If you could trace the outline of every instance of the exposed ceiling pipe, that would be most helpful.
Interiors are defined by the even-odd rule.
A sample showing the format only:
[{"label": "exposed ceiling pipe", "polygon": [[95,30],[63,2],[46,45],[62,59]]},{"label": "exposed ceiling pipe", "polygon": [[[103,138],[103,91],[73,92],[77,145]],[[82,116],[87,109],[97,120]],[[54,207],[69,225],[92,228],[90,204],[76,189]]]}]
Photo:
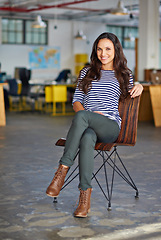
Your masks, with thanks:
[{"label": "exposed ceiling pipe", "polygon": [[94,9],[84,8],[70,7],[66,6],[68,7],[64,7],[65,9],[74,10],[82,11],[93,12],[106,12],[104,13],[108,12],[107,13],[111,11],[110,9]]},{"label": "exposed ceiling pipe", "polygon": [[88,2],[97,1],[99,0],[79,0],[77,1],[76,1],[64,3],[52,5],[38,5],[40,6],[35,8],[29,9],[22,8],[8,7],[0,7],[1,12],[2,11],[17,12],[23,12],[28,13],[30,12],[42,10],[52,8],[62,8],[70,5],[83,3]]}]

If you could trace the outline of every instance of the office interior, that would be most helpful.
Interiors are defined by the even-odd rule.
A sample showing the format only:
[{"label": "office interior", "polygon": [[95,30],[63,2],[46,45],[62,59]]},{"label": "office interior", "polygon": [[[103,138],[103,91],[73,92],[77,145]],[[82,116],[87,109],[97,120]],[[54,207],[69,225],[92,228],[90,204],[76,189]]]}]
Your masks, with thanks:
[{"label": "office interior", "polygon": [[[1,239],[38,239],[42,240],[77,239],[111,239],[119,240],[126,239],[131,240],[138,239],[161,240],[161,152],[160,148],[161,144],[161,0],[125,0],[121,1],[115,0],[66,0],[10,1],[2,0],[0,4],[0,139],[1,177],[1,220],[0,235]],[[141,97],[138,119],[137,138],[135,146],[131,147],[119,147],[118,151],[123,158],[127,167],[139,190],[139,198],[135,199],[135,192],[115,173],[112,201],[112,211],[107,210],[107,201],[94,180],[91,202],[91,211],[86,219],[73,218],[73,214],[79,194],[78,187],[78,177],[73,181],[61,192],[57,203],[53,203],[52,199],[45,195],[46,188],[50,182],[63,152],[63,147],[54,146],[59,138],[65,138],[73,118],[72,99],[79,71],[89,62],[93,43],[97,36],[107,31],[117,34],[123,46],[124,53],[128,62],[128,67],[132,70],[135,84],[139,83],[143,84],[144,90]],[[6,36],[5,21],[12,20],[23,20],[23,27],[28,20],[31,27],[39,15],[42,22],[47,25],[41,30],[36,30],[45,32],[46,39],[43,45],[36,36],[34,45],[34,39],[28,41],[26,36],[16,38],[9,34],[10,27]],[[113,14],[117,6],[122,6],[124,12],[120,15]],[[102,171],[99,176],[104,183],[104,176]],[[99,166],[100,159],[95,161],[95,167]],[[33,60],[34,53],[39,57]],[[41,60],[41,50],[44,54]],[[42,64],[46,61],[46,66]]]}]

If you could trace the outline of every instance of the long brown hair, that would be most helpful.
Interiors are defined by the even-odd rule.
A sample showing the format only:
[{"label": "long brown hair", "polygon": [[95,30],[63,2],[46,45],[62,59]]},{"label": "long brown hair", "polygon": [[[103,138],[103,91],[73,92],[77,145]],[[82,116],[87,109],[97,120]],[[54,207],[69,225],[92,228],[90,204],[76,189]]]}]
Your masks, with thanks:
[{"label": "long brown hair", "polygon": [[115,72],[115,76],[118,80],[120,85],[121,93],[121,94],[120,98],[123,99],[127,97],[128,93],[128,88],[131,71],[127,66],[127,60],[123,52],[123,50],[120,42],[116,35],[112,34],[114,33],[105,32],[100,35],[95,41],[93,45],[93,47],[90,59],[91,59],[90,66],[88,71],[86,75],[79,83],[79,89],[83,91],[86,94],[92,86],[92,81],[94,80],[98,81],[101,77],[101,70],[102,64],[100,60],[98,59],[97,54],[97,48],[98,42],[102,39],[106,39],[104,38],[111,40],[114,46],[115,51],[115,55],[113,63],[114,70]]}]

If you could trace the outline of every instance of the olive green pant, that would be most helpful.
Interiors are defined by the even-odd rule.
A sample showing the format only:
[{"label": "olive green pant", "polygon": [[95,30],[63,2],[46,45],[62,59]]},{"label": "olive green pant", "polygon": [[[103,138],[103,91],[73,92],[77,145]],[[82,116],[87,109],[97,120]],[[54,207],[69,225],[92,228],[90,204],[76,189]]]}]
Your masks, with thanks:
[{"label": "olive green pant", "polygon": [[79,188],[85,190],[92,187],[91,184],[92,173],[94,169],[94,151],[96,142],[112,143],[117,139],[120,130],[118,124],[114,121],[105,116],[97,113],[82,110],[77,112],[72,122],[72,124],[67,135],[66,142],[63,155],[59,162],[62,164],[70,167],[74,164],[74,159],[79,148],[79,181],[80,179]]}]

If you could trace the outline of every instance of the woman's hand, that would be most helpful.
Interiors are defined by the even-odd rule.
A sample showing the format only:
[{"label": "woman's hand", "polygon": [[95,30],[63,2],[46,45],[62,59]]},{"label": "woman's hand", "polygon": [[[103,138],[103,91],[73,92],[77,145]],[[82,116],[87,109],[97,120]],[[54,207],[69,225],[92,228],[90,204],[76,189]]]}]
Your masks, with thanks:
[{"label": "woman's hand", "polygon": [[99,113],[97,114],[105,115],[101,112],[97,111],[92,111],[95,113]]},{"label": "woman's hand", "polygon": [[77,112],[81,110],[84,110],[84,108],[82,104],[80,102],[76,101],[76,103],[75,101],[73,105],[73,109],[76,113]]},{"label": "woman's hand", "polygon": [[141,84],[137,84],[130,90],[129,91],[131,98],[136,98],[134,97],[140,96],[143,90],[143,86]]}]

